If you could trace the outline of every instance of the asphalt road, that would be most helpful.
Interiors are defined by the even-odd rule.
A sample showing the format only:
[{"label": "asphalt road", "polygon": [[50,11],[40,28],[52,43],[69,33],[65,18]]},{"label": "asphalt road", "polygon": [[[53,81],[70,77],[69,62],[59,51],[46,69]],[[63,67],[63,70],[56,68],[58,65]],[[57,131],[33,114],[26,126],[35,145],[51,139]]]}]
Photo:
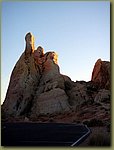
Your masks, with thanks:
[{"label": "asphalt road", "polygon": [[2,123],[1,138],[1,145],[4,146],[75,146],[79,145],[82,141],[86,139],[86,137],[90,134],[90,130],[84,125],[69,124],[57,123],[4,123],[3,125]]}]

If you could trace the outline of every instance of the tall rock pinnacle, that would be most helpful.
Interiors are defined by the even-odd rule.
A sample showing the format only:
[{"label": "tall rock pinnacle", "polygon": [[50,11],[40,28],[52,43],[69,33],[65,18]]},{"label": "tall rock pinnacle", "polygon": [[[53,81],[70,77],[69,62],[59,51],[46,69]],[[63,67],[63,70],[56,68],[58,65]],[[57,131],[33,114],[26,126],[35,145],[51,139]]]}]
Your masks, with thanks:
[{"label": "tall rock pinnacle", "polygon": [[27,109],[31,103],[31,101],[35,92],[35,89],[39,81],[40,76],[39,73],[40,72],[38,67],[34,62],[33,54],[32,54],[34,51],[34,38],[32,34],[30,33],[28,33],[25,38],[26,42],[26,47],[24,52],[19,59],[16,64],[12,72],[9,85],[4,103],[3,104],[3,110],[4,110],[6,114],[16,116],[18,116],[24,113]]},{"label": "tall rock pinnacle", "polygon": [[27,33],[25,37],[26,45],[25,51],[28,55],[29,52],[30,54],[34,52],[34,35],[33,37],[32,33],[28,32],[30,33]]}]

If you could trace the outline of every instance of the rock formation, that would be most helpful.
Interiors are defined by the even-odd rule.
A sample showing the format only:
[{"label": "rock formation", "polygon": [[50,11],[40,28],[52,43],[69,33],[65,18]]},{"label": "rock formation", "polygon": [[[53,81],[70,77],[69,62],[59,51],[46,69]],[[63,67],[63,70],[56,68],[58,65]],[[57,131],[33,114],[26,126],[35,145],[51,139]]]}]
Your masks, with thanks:
[{"label": "rock formation", "polygon": [[[43,121],[42,116],[48,117],[52,116],[57,121],[60,114],[62,119],[60,119],[65,121],[65,116],[68,120],[69,117],[69,122],[72,122],[71,119],[77,119],[81,121],[94,117],[98,117],[101,116],[97,113],[96,109],[98,109],[99,114],[101,110],[101,106],[109,111],[110,105],[110,63],[105,61],[101,61],[101,58],[96,62],[92,73],[92,77],[91,81],[87,82],[83,81],[79,81],[73,82],[68,76],[60,74],[60,69],[58,65],[58,57],[57,53],[53,51],[45,53],[43,48],[40,45],[35,51],[34,44],[34,38],[31,33],[27,33],[25,37],[26,44],[25,49],[23,53],[17,62],[12,72],[9,85],[6,96],[5,100],[2,106],[2,115],[6,118],[10,118],[10,122],[12,116],[14,121],[18,118],[24,117],[23,121],[27,121],[35,119],[35,121]],[[89,115],[84,115],[89,108]],[[107,115],[104,111],[103,115],[105,116]],[[80,115],[81,112],[83,115]],[[110,118],[108,114],[108,118]],[[94,114],[94,116],[91,115]]]},{"label": "rock formation", "polygon": [[35,51],[34,46],[34,38],[32,34],[28,33],[25,38],[26,44],[25,50],[24,52],[16,64],[13,70],[10,81],[8,89],[5,100],[2,107],[3,111],[8,115],[17,116],[24,115],[31,112],[31,113],[35,113],[37,115],[43,113],[43,114],[52,113],[57,113],[61,111],[67,111],[71,108],[69,108],[68,100],[67,102],[68,97],[64,91],[64,79],[62,75],[60,74],[59,67],[57,63],[57,61],[58,55],[54,52],[48,52],[44,54],[44,50],[40,45]]},{"label": "rock formation", "polygon": [[94,83],[98,84],[99,88],[111,89],[110,88],[110,62],[106,61],[103,61],[100,59],[99,58],[95,64],[92,74],[92,78],[91,79]]},{"label": "rock formation", "polygon": [[100,89],[97,95],[96,94],[94,101],[101,104],[102,105],[107,108],[110,108],[110,91],[105,89],[101,89],[101,91]]},{"label": "rock formation", "polygon": [[15,66],[12,72],[9,85],[4,103],[3,104],[3,109],[6,114],[11,115],[17,116],[22,114],[29,105],[31,105],[33,97],[34,97],[35,91],[39,82],[40,76],[40,71],[36,64],[35,64],[33,55],[34,51],[34,38],[32,34],[30,33],[28,33],[25,38],[26,42],[26,47],[24,53],[23,53],[18,61]]}]

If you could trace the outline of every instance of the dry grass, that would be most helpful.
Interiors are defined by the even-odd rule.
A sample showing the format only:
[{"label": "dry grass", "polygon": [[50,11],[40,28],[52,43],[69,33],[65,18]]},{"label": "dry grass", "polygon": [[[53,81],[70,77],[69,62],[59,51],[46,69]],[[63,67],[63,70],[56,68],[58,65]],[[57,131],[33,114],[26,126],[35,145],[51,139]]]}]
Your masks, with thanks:
[{"label": "dry grass", "polygon": [[91,127],[90,130],[91,128],[91,133],[85,141],[78,146],[87,147],[95,147],[102,146],[100,147],[106,146],[110,146],[111,144],[111,139],[110,132],[107,132],[107,128],[105,127]]},{"label": "dry grass", "polygon": [[94,135],[90,138],[88,145],[89,146],[110,146],[110,136],[108,134],[106,135],[103,133],[98,133]]}]

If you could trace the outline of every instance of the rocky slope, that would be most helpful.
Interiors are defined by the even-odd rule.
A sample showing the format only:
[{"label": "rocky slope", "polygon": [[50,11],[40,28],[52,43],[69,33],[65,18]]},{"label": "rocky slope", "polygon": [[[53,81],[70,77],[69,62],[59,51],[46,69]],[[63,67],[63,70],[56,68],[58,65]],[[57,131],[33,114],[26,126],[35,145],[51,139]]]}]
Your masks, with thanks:
[{"label": "rocky slope", "polygon": [[103,61],[99,59],[96,63],[93,70],[92,77],[91,81],[87,82],[83,81],[79,81],[73,82],[68,76],[60,74],[60,69],[58,65],[58,56],[55,52],[51,51],[51,52],[44,53],[44,49],[40,46],[35,50],[34,45],[34,38],[32,34],[28,33],[25,38],[26,44],[25,50],[16,64],[12,72],[9,85],[6,96],[5,100],[2,106],[2,119],[6,121],[24,121],[47,122],[51,121],[60,122],[78,122],[76,121],[83,122],[89,120],[89,121],[96,118],[105,122],[109,122],[110,118],[110,62]]}]

